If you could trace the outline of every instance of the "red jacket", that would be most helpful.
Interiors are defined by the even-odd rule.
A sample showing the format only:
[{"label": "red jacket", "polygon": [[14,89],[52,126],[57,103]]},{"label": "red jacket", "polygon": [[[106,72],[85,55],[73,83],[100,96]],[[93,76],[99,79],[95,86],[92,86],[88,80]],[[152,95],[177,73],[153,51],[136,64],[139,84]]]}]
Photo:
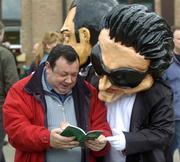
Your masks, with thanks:
[{"label": "red jacket", "polygon": [[[46,104],[44,96],[42,89],[41,78],[42,72],[36,72],[33,76],[29,76],[15,83],[9,91],[3,108],[4,122],[4,126],[5,130],[8,135],[10,144],[16,148],[15,158],[15,162],[45,162],[45,152],[50,146],[50,131],[46,127]],[[104,136],[110,136],[111,132],[106,120],[106,109],[104,106],[104,104],[97,99],[97,91],[92,86],[85,82],[80,79],[73,90],[73,96],[75,104],[75,108],[79,106],[79,103],[75,100],[83,100],[79,97],[89,96],[89,102],[88,121],[88,128],[85,128],[85,123],[81,121],[86,120],[84,116],[85,112],[84,106],[80,106],[83,109],[78,108],[77,113],[79,113],[80,119],[77,119],[77,122],[81,128],[91,130],[96,129],[100,129],[104,131]],[[109,143],[102,151],[98,152],[92,152],[89,154],[88,161],[91,162],[96,162],[95,157],[99,156],[103,156],[109,149]],[[83,82],[83,87],[78,83]],[[84,162],[88,162],[85,159]]]}]

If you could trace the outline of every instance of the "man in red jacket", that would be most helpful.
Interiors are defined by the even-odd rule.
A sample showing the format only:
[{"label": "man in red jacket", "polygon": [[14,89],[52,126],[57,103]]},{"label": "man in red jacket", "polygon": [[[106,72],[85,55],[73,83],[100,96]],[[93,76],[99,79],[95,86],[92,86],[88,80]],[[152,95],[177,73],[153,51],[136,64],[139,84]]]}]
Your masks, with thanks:
[{"label": "man in red jacket", "polygon": [[[15,162],[57,162],[61,161],[74,162],[95,162],[96,157],[104,155],[108,150],[109,146],[104,137],[112,134],[106,120],[106,109],[103,103],[98,100],[96,89],[86,82],[78,75],[79,69],[79,57],[73,48],[67,45],[59,45],[52,49],[46,63],[41,65],[39,69],[33,74],[16,83],[10,90],[6,99],[3,110],[5,131],[6,131],[9,137],[9,141],[16,149]],[[62,126],[64,124],[69,124],[77,126],[86,131],[93,130],[102,130],[104,133],[94,140],[89,140],[85,142],[85,147],[80,147],[78,142],[72,137],[67,137],[61,136]]]}]

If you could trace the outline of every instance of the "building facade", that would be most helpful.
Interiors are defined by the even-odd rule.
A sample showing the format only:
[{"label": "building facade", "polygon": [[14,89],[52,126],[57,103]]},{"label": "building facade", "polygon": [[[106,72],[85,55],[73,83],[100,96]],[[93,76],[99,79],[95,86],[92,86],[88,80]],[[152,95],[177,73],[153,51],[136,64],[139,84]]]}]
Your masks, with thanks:
[{"label": "building facade", "polygon": [[[0,17],[7,26],[7,28],[14,30],[16,34],[15,37],[13,34],[12,38],[16,37],[17,42],[22,45],[21,51],[26,54],[26,63],[28,66],[31,62],[33,57],[31,54],[32,48],[35,43],[41,40],[44,33],[48,31],[58,31],[61,27],[68,11],[68,9],[72,0],[50,0],[52,1],[46,0],[0,0],[0,7],[1,11],[0,13]],[[178,6],[180,6],[180,0],[118,0],[122,3],[127,3],[129,4],[134,3],[138,3],[147,5],[150,9],[156,12],[167,19],[168,23],[171,25],[175,25],[180,26],[180,11]],[[16,5],[20,4],[19,10],[18,14],[22,14],[20,18],[12,19],[8,19],[5,17],[3,17],[6,6],[7,8],[8,2],[12,4],[16,2]],[[8,39],[11,39],[11,33]],[[10,33],[13,31],[7,31]]]}]

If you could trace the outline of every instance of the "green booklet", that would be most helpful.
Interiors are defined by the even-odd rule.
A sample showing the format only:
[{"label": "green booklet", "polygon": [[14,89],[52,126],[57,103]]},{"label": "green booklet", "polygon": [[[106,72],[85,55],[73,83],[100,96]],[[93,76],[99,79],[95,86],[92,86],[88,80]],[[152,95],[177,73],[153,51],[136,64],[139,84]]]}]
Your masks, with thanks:
[{"label": "green booklet", "polygon": [[79,141],[81,146],[82,146],[85,140],[89,140],[89,139],[93,140],[99,137],[103,132],[102,130],[96,130],[88,131],[87,133],[82,129],[78,127],[72,125],[68,125],[63,131],[61,134],[62,136],[71,137],[73,136],[74,138],[75,136],[75,140]]}]

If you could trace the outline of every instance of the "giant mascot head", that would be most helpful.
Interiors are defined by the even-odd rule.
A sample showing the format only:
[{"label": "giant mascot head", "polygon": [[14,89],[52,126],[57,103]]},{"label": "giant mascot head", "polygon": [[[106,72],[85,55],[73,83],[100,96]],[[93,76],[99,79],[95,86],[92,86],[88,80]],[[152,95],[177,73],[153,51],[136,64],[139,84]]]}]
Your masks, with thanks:
[{"label": "giant mascot head", "polygon": [[152,86],[154,81],[160,77],[165,69],[169,66],[172,60],[173,43],[172,34],[170,28],[165,20],[154,12],[148,12],[148,10],[145,6],[141,5],[119,5],[115,7],[112,11],[107,14],[102,22],[102,29],[99,35],[99,41],[93,48],[91,56],[92,62],[96,72],[100,76],[99,85],[99,98],[107,102],[111,102],[116,100],[123,95],[136,93],[148,89]]},{"label": "giant mascot head", "polygon": [[100,24],[102,17],[110,11],[114,6],[118,5],[118,1],[116,0],[75,0],[77,1],[73,1],[65,21],[61,29],[61,32],[63,36],[63,43],[67,45],[71,45],[76,51],[78,54],[80,58],[80,62],[81,66],[89,63],[89,57],[91,53],[92,47],[92,46],[96,44],[98,40],[98,36],[100,31]]}]

